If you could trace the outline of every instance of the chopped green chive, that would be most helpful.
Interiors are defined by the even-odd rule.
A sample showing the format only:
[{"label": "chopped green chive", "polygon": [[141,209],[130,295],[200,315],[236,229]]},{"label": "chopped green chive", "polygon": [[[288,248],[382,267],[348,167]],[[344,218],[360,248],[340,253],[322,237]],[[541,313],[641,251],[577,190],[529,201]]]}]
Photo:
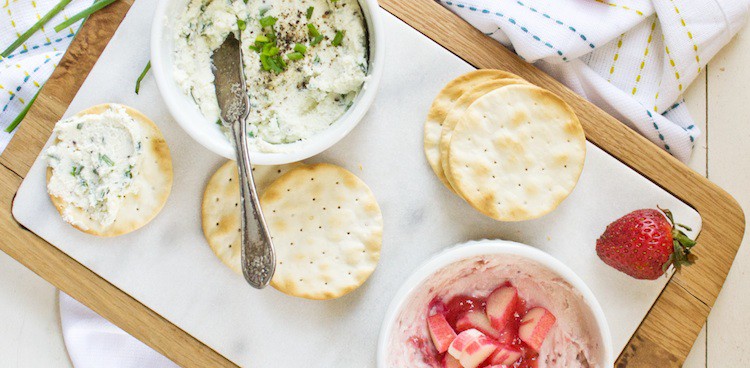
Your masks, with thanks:
[{"label": "chopped green chive", "polygon": [[344,35],[344,32],[342,31],[337,31],[332,42],[330,43],[334,46],[340,46],[342,43]]},{"label": "chopped green chive", "polygon": [[83,166],[82,166],[77,165],[72,167],[71,174],[72,176],[76,176],[80,175],[81,172],[83,168]]},{"label": "chopped green chive", "polygon": [[25,42],[35,33],[40,29],[51,19],[67,6],[72,0],[61,0],[58,4],[54,6],[51,10],[42,17],[26,31],[18,37],[19,38],[6,48],[0,55],[4,58],[8,56],[17,48]]},{"label": "chopped green chive", "polygon": [[322,35],[317,35],[319,36],[315,36],[310,42],[311,46],[314,46],[320,43],[324,38],[324,36]]},{"label": "chopped green chive", "polygon": [[104,161],[106,164],[110,166],[114,166],[115,163],[105,154],[100,154],[100,160]]},{"label": "chopped green chive", "polygon": [[277,74],[281,73],[283,70],[282,65],[284,65],[280,59],[272,57],[269,57],[268,60],[269,66],[271,70]]},{"label": "chopped green chive", "polygon": [[76,125],[76,129],[78,130],[81,130],[83,126],[83,123],[79,123]]},{"label": "chopped green chive", "polygon": [[290,60],[296,61],[297,60],[301,60],[304,56],[302,53],[298,52],[294,52],[287,54],[287,58]]},{"label": "chopped green chive", "polygon": [[54,27],[55,31],[59,32],[77,22],[82,19],[83,19],[115,2],[116,0],[100,0],[95,2],[89,7],[74,15],[63,22]]},{"label": "chopped green chive", "polygon": [[307,26],[309,33],[310,36],[314,38],[320,36],[320,34],[318,30],[314,24],[311,23],[307,25]]},{"label": "chopped green chive", "polygon": [[223,126],[221,118],[217,119],[215,123],[219,126]]},{"label": "chopped green chive", "polygon": [[261,64],[263,69],[267,71],[271,69],[271,67],[269,62],[269,58],[267,55],[261,54],[260,57]]},{"label": "chopped green chive", "polygon": [[125,173],[125,176],[132,179],[133,177],[132,173],[133,165],[129,165],[129,166]]},{"label": "chopped green chive", "polygon": [[265,44],[262,50],[262,54],[271,57],[269,56],[274,56],[279,54],[279,48],[270,43],[266,43],[268,44]]},{"label": "chopped green chive", "polygon": [[244,31],[246,28],[246,22],[244,20],[238,19],[237,22],[238,28],[240,31]]},{"label": "chopped green chive", "polygon": [[260,9],[259,13],[260,17],[262,17],[268,12],[270,8],[263,8],[261,9]]},{"label": "chopped green chive", "polygon": [[312,16],[314,11],[314,7],[312,6],[311,6],[307,9],[306,13],[306,17],[308,20],[311,19]]},{"label": "chopped green chive", "polygon": [[149,61],[137,79],[135,87],[135,93],[139,95],[140,85],[141,83],[144,78],[150,69],[151,67],[151,62]]},{"label": "chopped green chive", "polygon": [[298,52],[299,53],[303,54],[306,52],[307,48],[305,45],[297,43],[294,47],[294,51]]},{"label": "chopped green chive", "polygon": [[268,16],[264,17],[259,20],[262,27],[270,27],[274,25],[275,25],[278,20],[277,18],[271,16]]},{"label": "chopped green chive", "polygon": [[258,43],[266,43],[270,41],[268,37],[261,35],[260,35],[256,37],[255,42]]}]

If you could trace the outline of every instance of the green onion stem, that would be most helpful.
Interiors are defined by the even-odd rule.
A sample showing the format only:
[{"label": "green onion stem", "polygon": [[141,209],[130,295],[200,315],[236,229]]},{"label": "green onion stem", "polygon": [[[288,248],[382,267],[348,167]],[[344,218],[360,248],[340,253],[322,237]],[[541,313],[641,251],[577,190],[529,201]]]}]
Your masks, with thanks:
[{"label": "green onion stem", "polygon": [[72,25],[78,21],[85,18],[107,6],[113,3],[118,0],[102,0],[96,2],[87,8],[76,14],[54,27],[55,31],[58,32]]},{"label": "green onion stem", "polygon": [[54,6],[51,10],[42,17],[26,31],[18,37],[19,38],[6,48],[0,55],[4,58],[8,56],[16,49],[21,45],[46,24],[49,20],[55,16],[67,6],[72,0],[61,0],[58,4]]},{"label": "green onion stem", "polygon": [[141,83],[144,78],[150,69],[151,67],[151,62],[149,61],[137,79],[135,87],[135,93],[139,95],[140,85]]},{"label": "green onion stem", "polygon": [[41,90],[41,87],[34,96],[27,103],[23,109],[15,119],[11,123],[5,130],[5,132],[10,133],[18,126],[25,117],[28,112],[30,108],[34,103],[38,95]]}]

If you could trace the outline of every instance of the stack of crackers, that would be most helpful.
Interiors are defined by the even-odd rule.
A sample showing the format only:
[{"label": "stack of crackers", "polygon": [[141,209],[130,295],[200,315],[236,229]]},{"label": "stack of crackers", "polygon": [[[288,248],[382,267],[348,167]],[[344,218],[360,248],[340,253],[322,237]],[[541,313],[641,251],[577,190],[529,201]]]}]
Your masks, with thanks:
[{"label": "stack of crackers", "polygon": [[432,104],[425,124],[424,143],[426,157],[436,175],[446,187],[457,194],[478,211],[489,217],[501,221],[522,221],[540,217],[554,210],[573,190],[583,169],[586,151],[585,136],[579,120],[570,106],[553,93],[533,85],[516,75],[504,71],[484,69],[462,75],[447,84],[439,93]]}]

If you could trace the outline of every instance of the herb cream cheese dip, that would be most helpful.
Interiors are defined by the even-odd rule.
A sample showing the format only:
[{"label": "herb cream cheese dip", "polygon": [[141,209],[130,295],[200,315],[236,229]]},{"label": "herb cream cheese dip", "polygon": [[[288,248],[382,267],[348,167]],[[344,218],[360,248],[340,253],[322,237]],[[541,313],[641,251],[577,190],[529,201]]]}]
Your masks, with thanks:
[{"label": "herb cream cheese dip", "polygon": [[219,109],[214,89],[211,56],[230,32],[238,33],[243,48],[245,74],[251,108],[247,121],[251,147],[260,152],[282,152],[287,149],[283,145],[308,138],[330,126],[348,110],[367,77],[368,57],[366,28],[361,8],[356,0],[191,0],[177,22],[174,56],[175,69],[174,78],[185,94],[190,95],[207,118],[220,124]]},{"label": "herb cream cheese dip", "polygon": [[109,105],[109,108],[98,114],[77,115],[57,123],[54,130],[57,136],[55,143],[47,149],[48,166],[51,170],[47,186],[49,194],[58,198],[68,205],[61,213],[65,221],[85,230],[89,228],[86,221],[81,221],[79,217],[81,210],[87,215],[88,219],[105,227],[113,223],[126,196],[137,192],[137,186],[131,185],[138,176],[142,154],[142,133],[139,124],[119,105]]}]

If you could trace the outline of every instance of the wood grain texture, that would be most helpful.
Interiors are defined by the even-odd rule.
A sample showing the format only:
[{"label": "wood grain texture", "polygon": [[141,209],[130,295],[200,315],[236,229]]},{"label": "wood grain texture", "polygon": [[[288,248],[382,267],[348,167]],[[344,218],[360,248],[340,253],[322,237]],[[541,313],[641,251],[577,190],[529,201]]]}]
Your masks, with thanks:
[{"label": "wood grain texture", "polygon": [[[577,111],[589,140],[695,208],[702,215],[703,225],[696,250],[700,262],[672,278],[618,360],[617,366],[643,367],[662,367],[679,366],[686,356],[720,290],[744,234],[744,214],[735,201],[726,193],[624,125],[513,54],[431,0],[380,0],[381,6],[413,27],[476,67],[503,69],[517,74],[562,96]],[[0,245],[2,249],[41,276],[179,364],[187,367],[234,366],[229,361],[46,242],[20,227],[10,216],[11,199],[48,138],[55,123],[63,114],[134,0],[123,0],[94,15],[81,30],[19,129],[16,136],[0,159],[0,182],[3,186],[0,195],[0,227],[6,235]]]}]

